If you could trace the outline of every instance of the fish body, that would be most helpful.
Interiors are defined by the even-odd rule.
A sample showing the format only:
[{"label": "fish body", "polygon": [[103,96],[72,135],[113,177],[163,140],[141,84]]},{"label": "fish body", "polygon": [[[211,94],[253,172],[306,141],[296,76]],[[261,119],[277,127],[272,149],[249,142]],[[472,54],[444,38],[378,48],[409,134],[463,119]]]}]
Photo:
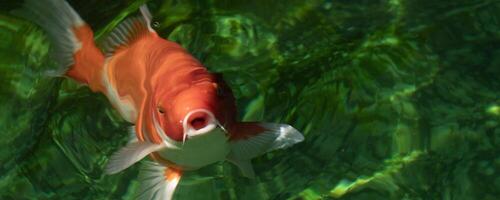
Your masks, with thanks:
[{"label": "fish body", "polygon": [[241,169],[243,175],[252,178],[254,174],[250,161],[253,158],[275,149],[285,148],[304,140],[302,134],[289,125],[257,122],[239,122],[236,118],[237,114],[234,96],[220,74],[210,73],[201,63],[178,44],[162,38],[150,27],[151,15],[144,4],[140,10],[141,16],[129,18],[120,24],[108,37],[101,49],[95,45],[92,30],[64,0],[26,0],[25,7],[28,14],[24,16],[39,25],[46,31],[54,50],[54,57],[60,65],[59,75],[63,75],[88,86],[92,91],[104,94],[125,120],[135,124],[134,133],[128,144],[112,155],[104,171],[108,174],[118,173],[149,155],[152,161],[144,163],[139,175],[140,187],[137,199],[171,199],[183,171],[196,169],[219,161],[230,161]]}]

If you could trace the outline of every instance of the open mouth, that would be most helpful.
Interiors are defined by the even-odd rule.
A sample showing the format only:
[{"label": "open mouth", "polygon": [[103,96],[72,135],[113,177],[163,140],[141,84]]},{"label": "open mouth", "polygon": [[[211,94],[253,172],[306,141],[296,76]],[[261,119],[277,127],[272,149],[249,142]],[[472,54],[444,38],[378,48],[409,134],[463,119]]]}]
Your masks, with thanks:
[{"label": "open mouth", "polygon": [[182,122],[183,128],[183,134],[182,143],[171,139],[167,136],[154,115],[153,116],[153,120],[155,128],[159,131],[159,134],[166,146],[173,149],[180,149],[187,139],[198,136],[204,135],[211,132],[217,132],[213,130],[220,129],[221,132],[227,133],[226,129],[220,124],[213,114],[213,113],[205,109],[198,109],[190,112],[185,116]]},{"label": "open mouth", "polygon": [[208,133],[217,128],[219,123],[218,122],[212,112],[209,111],[205,109],[197,109],[190,112],[185,116],[183,120],[183,124],[184,136],[183,140],[184,142],[187,138],[202,135]]},{"label": "open mouth", "polygon": [[198,130],[205,128],[209,123],[211,117],[206,113],[204,112],[196,112],[191,115],[188,120],[188,126],[193,129]]}]

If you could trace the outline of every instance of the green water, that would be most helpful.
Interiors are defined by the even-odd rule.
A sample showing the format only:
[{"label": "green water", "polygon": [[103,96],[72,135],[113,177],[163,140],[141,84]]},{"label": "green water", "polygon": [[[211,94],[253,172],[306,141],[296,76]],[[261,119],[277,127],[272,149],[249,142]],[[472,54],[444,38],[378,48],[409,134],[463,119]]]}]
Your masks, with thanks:
[{"label": "green water", "polygon": [[[458,0],[446,1],[424,0],[276,0],[231,1],[227,0],[152,0],[148,3],[159,26],[155,28],[162,36],[178,42],[188,49],[212,71],[221,72],[235,93],[241,119],[289,123],[304,133],[306,140],[292,148],[273,152],[253,160],[257,178],[253,180],[243,178],[237,168],[228,163],[219,163],[185,175],[181,181],[174,199],[392,199],[420,200],[435,199],[456,200],[467,199],[500,200],[500,0]],[[103,176],[103,168],[111,154],[126,143],[129,124],[122,120],[103,95],[94,93],[68,79],[46,77],[43,72],[54,67],[54,61],[47,56],[49,44],[43,32],[33,24],[12,15],[10,11],[20,7],[21,3],[14,0],[2,0],[0,8],[0,199],[132,199],[137,187],[138,165],[112,176]],[[95,30],[98,41],[102,41],[107,33],[128,15],[135,15],[137,9],[144,1],[89,0],[69,2]]]}]

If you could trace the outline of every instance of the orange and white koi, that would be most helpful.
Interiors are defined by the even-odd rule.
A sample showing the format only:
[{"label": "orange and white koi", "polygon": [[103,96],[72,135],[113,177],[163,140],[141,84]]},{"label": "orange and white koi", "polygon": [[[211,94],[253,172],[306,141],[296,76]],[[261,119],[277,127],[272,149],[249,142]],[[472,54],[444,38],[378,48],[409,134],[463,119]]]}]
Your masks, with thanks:
[{"label": "orange and white koi", "polygon": [[125,120],[135,124],[135,134],[127,145],[112,155],[105,169],[105,173],[110,174],[118,173],[149,155],[153,162],[144,162],[139,177],[140,182],[139,199],[171,199],[183,171],[196,169],[220,161],[230,161],[240,168],[244,176],[252,178],[254,174],[250,160],[269,151],[287,147],[304,140],[301,133],[289,125],[257,122],[240,122],[236,120],[236,108],[234,96],[220,75],[211,73],[196,59],[178,44],[162,38],[150,27],[151,15],[145,4],[140,9],[141,16],[128,18],[111,33],[101,49],[95,45],[92,30],[65,0],[26,0],[25,7],[29,14],[24,16],[43,28],[51,41],[55,58],[61,68],[59,75],[63,75],[88,86],[92,91],[104,94]]}]

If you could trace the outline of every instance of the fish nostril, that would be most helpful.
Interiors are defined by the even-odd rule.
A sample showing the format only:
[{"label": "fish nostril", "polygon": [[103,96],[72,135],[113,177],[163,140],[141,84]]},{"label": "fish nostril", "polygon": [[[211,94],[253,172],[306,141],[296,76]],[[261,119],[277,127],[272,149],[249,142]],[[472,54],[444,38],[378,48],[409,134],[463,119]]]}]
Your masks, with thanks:
[{"label": "fish nostril", "polygon": [[207,121],[206,117],[197,117],[193,119],[190,122],[191,127],[195,129],[196,130],[202,129],[203,128],[207,125]]}]

